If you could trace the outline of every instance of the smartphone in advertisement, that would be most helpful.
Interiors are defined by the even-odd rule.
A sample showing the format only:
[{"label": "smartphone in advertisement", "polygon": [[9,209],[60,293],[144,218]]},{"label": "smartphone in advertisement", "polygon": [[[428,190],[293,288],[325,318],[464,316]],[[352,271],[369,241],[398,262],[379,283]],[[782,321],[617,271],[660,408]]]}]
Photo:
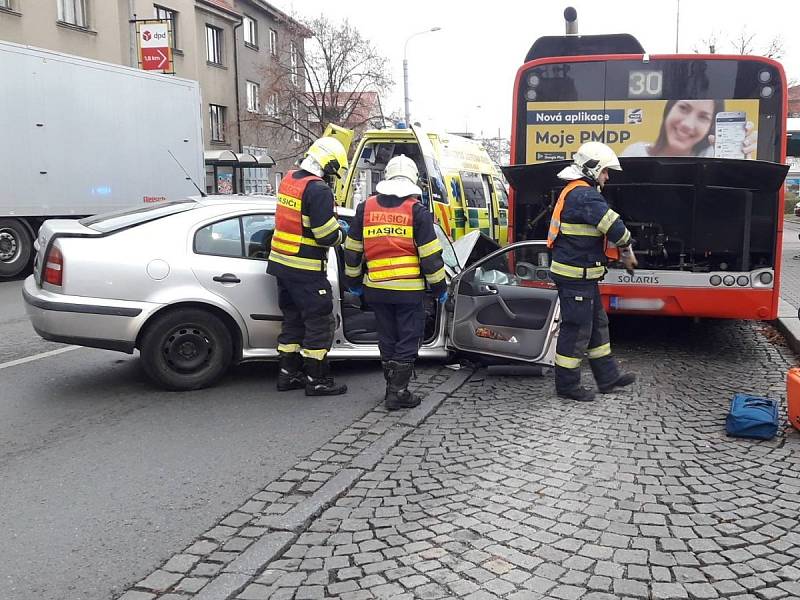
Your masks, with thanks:
[{"label": "smartphone in advertisement", "polygon": [[744,159],[743,146],[745,138],[746,116],[745,112],[719,112],[716,116],[714,155],[717,158],[721,158]]}]

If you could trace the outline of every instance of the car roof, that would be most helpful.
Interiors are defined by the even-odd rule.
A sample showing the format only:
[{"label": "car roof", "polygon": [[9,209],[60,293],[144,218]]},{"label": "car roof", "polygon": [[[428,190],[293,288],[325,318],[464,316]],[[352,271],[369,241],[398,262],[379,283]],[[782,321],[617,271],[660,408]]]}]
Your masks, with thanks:
[{"label": "car roof", "polygon": [[[191,199],[201,205],[211,207],[228,207],[232,208],[237,205],[249,208],[254,208],[265,209],[274,212],[277,201],[277,197],[270,195],[261,195],[228,194],[224,195],[192,196]],[[337,207],[336,212],[342,216],[354,216],[355,210],[343,207]]]}]

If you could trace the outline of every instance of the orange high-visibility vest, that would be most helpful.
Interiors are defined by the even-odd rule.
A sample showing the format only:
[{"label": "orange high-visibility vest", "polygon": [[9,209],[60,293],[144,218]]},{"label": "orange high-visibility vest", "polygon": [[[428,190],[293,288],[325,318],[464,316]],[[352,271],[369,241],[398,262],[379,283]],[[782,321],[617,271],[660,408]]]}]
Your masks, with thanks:
[{"label": "orange high-visibility vest", "polygon": [[[570,181],[563,189],[560,194],[557,201],[552,214],[546,242],[548,248],[552,248],[561,230],[561,214],[566,196],[575,189],[582,186],[591,187],[589,183],[581,179]],[[619,260],[619,249],[604,236],[604,252],[607,258],[611,260]]]},{"label": "orange high-visibility vest", "polygon": [[319,176],[309,175],[299,179],[292,178],[295,171],[289,171],[281,181],[278,192],[278,202],[276,210],[276,222],[271,244],[271,250],[287,256],[298,255],[303,239],[302,197],[309,183],[313,181],[323,181]]},{"label": "orange high-visibility vest", "polygon": [[366,201],[364,209],[363,236],[364,252],[366,259],[368,279],[377,282],[385,282],[404,279],[421,279],[420,263],[414,239],[413,207],[419,200],[414,196],[408,196],[398,207],[385,207],[378,205],[377,196],[371,196]]}]

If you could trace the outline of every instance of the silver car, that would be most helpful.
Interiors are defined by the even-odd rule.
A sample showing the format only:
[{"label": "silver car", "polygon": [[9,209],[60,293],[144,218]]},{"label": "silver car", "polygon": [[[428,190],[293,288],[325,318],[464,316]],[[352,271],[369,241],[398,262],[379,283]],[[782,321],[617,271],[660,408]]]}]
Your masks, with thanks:
[{"label": "silver car", "polygon": [[[277,341],[282,317],[278,306],[276,280],[264,271],[275,220],[275,197],[218,196],[190,199],[76,220],[48,220],[39,231],[34,272],[25,282],[23,296],[34,329],[47,340],[132,353],[138,348],[145,373],[160,386],[180,391],[212,385],[235,362],[277,359]],[[452,299],[443,306],[427,297],[425,337],[420,356],[445,359],[452,350],[549,365],[553,362],[559,308],[555,289],[548,278],[547,255],[543,242],[524,241],[501,249],[476,231],[452,244],[436,226],[443,246]],[[342,253],[339,248],[330,250],[327,275],[333,288],[336,326],[331,359],[379,359],[374,312],[344,288]],[[339,209],[340,218],[352,219],[353,210]]]}]

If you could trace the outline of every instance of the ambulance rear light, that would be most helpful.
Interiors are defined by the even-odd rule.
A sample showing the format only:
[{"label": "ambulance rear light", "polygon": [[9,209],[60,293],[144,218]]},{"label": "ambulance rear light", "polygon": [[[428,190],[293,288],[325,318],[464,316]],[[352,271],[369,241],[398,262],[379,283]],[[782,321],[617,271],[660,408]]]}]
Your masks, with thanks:
[{"label": "ambulance rear light", "polygon": [[57,246],[52,245],[45,259],[45,265],[43,279],[46,283],[57,286],[62,286],[64,269],[64,261],[62,253]]}]

